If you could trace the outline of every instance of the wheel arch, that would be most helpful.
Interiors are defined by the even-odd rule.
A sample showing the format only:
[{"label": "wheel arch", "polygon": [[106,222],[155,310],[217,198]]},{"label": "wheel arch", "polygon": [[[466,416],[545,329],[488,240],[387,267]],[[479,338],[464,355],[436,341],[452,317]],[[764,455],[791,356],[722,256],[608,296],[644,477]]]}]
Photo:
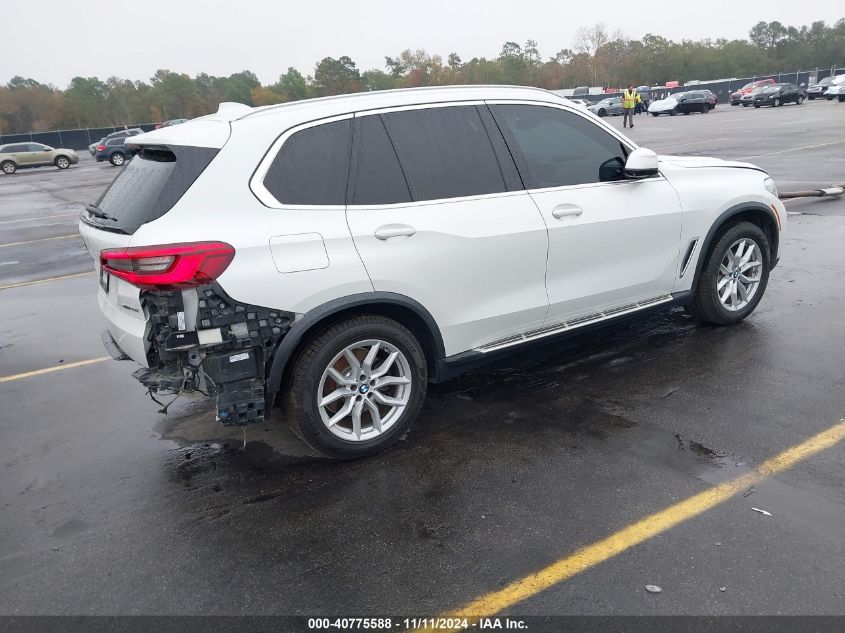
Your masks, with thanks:
[{"label": "wheel arch", "polygon": [[372,292],[352,295],[332,300],[309,311],[291,327],[290,331],[284,336],[275,350],[267,383],[267,407],[271,406],[276,395],[285,383],[291,368],[291,361],[305,344],[319,331],[342,319],[361,314],[375,314],[393,319],[411,331],[420,343],[426,358],[429,377],[435,378],[439,363],[445,356],[445,349],[441,333],[434,318],[427,309],[414,299],[397,293],[383,292]]},{"label": "wheel arch", "polygon": [[757,225],[761,228],[769,241],[770,259],[772,268],[777,261],[779,249],[779,222],[773,210],[762,203],[756,202],[748,202],[735,205],[722,212],[714,222],[705,237],[699,254],[692,285],[693,290],[697,287],[703,268],[712,245],[724,231],[738,222],[747,221]]}]

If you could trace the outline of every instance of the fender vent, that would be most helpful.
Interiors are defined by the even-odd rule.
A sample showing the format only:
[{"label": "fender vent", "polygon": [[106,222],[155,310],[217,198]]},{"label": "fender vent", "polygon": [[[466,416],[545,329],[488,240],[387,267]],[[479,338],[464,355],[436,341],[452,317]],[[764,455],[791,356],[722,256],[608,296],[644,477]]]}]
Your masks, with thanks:
[{"label": "fender vent", "polygon": [[682,278],[686,272],[692,257],[694,251],[698,241],[698,238],[694,238],[690,243],[682,260],[680,276]]}]

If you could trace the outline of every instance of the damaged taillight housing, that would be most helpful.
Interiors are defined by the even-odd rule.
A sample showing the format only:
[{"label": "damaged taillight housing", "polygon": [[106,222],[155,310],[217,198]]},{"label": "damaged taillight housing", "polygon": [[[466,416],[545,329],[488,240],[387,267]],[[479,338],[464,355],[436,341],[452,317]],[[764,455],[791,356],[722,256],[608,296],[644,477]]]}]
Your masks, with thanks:
[{"label": "damaged taillight housing", "polygon": [[231,245],[223,242],[195,242],[149,246],[145,246],[103,250],[100,254],[101,268],[112,275],[140,288],[150,290],[169,290],[191,288],[212,282],[224,272],[234,258],[235,250]]}]

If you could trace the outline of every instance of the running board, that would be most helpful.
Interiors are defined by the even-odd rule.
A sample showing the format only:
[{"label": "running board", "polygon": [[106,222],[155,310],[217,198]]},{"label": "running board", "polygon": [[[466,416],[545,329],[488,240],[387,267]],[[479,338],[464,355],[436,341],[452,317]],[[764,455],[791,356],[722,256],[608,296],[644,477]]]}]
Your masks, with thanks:
[{"label": "running board", "polygon": [[475,351],[487,353],[550,336],[607,320],[623,315],[635,312],[651,306],[667,303],[673,300],[672,296],[667,294],[610,309],[597,313],[580,317],[521,334],[513,335],[492,343],[478,347]]}]

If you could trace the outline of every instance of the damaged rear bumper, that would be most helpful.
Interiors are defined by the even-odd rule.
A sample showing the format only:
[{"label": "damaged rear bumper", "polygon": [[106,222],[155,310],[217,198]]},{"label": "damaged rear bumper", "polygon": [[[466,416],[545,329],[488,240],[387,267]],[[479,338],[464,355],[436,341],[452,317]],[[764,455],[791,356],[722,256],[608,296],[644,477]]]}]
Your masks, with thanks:
[{"label": "damaged rear bumper", "polygon": [[[175,395],[197,392],[207,395],[215,401],[217,419],[225,425],[241,426],[264,421],[267,402],[266,378],[276,348],[293,323],[293,313],[240,303],[230,298],[217,283],[185,291],[142,292],[142,302],[149,319],[147,367],[141,367],[132,375],[147,388],[154,401],[156,395]],[[117,360],[129,358],[107,331],[103,336],[103,342],[110,355]]]}]

